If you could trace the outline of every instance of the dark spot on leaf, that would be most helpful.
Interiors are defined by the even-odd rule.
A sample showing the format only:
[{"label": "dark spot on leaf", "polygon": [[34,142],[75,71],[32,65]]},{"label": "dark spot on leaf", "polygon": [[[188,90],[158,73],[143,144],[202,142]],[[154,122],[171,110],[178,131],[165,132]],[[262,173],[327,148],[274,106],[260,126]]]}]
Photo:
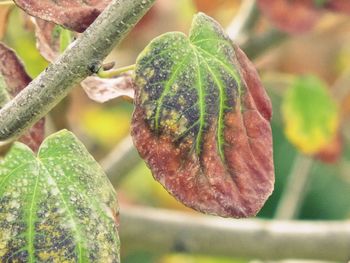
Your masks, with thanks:
[{"label": "dark spot on leaf", "polygon": [[241,217],[255,215],[272,192],[274,180],[271,127],[269,123],[271,116],[271,104],[260,82],[257,72],[242,51],[232,43],[218,23],[202,13],[194,18],[189,38],[178,32],[164,34],[152,41],[138,59],[136,67],[136,79],[135,110],[132,123],[132,133],[135,145],[139,152],[151,169],[155,178],[173,195],[186,205],[202,212],[224,216]]}]

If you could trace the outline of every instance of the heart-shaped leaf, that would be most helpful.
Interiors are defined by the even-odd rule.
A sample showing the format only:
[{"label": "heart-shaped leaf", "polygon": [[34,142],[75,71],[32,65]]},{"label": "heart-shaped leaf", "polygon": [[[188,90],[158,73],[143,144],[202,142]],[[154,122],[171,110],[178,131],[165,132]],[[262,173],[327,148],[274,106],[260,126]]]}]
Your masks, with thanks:
[{"label": "heart-shaped leaf", "polygon": [[292,85],[284,98],[282,105],[282,113],[285,125],[285,132],[288,139],[301,151],[307,154],[316,154],[320,151],[324,151],[328,144],[333,143],[338,135],[339,121],[339,112],[336,103],[328,92],[326,84],[316,77],[312,76],[304,76],[297,79]]},{"label": "heart-shaped leaf", "polygon": [[[18,93],[28,85],[31,79],[26,72],[22,63],[18,58],[14,51],[5,46],[4,44],[0,43],[0,108],[7,102],[17,95]],[[42,118],[26,133],[18,140],[28,145],[33,151],[37,151],[40,145],[44,138],[45,132],[45,120],[46,119]]]},{"label": "heart-shaped leaf", "polygon": [[237,217],[251,216],[257,213],[273,190],[274,176],[272,154],[272,143],[270,123],[271,109],[270,101],[261,85],[256,71],[242,51],[230,41],[218,23],[201,12],[194,18],[189,37],[179,32],[167,33],[153,40],[144,50],[137,60],[136,71],[135,111],[133,115],[132,134],[136,147],[151,169],[155,178],[172,194],[185,205],[206,213]]},{"label": "heart-shaped leaf", "polygon": [[85,148],[70,132],[62,131],[48,137],[43,143],[36,157],[28,147],[20,143],[15,143],[5,159],[0,162],[0,262],[119,262],[119,242],[115,217],[118,211],[118,207],[115,192],[102,169],[90,155]]},{"label": "heart-shaped leaf", "polygon": [[74,31],[83,32],[96,18],[104,9],[110,2],[112,0],[69,0],[71,1],[63,0],[14,0],[15,3],[26,12],[31,15],[42,19],[48,21],[56,23]]}]

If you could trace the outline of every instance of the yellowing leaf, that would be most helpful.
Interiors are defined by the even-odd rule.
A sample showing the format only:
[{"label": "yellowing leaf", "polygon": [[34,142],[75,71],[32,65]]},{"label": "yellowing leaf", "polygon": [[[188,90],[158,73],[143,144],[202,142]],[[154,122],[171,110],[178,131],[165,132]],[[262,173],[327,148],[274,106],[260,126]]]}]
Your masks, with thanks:
[{"label": "yellowing leaf", "polygon": [[330,95],[325,84],[319,79],[313,76],[305,76],[297,79],[287,92],[282,105],[282,112],[285,124],[285,132],[288,139],[301,151],[307,154],[315,154],[323,148],[333,140],[337,133],[339,122],[339,117],[337,105]]}]

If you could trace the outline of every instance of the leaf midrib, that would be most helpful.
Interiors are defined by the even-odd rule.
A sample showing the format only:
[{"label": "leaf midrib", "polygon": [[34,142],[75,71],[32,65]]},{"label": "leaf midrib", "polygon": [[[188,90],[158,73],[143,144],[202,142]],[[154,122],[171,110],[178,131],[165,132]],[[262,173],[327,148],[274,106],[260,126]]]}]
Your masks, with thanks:
[{"label": "leaf midrib", "polygon": [[78,221],[76,217],[72,211],[70,205],[68,205],[67,201],[62,193],[60,188],[58,184],[55,179],[50,175],[49,171],[41,160],[41,159],[37,158],[38,161],[45,171],[47,175],[47,177],[51,179],[52,182],[54,182],[54,186],[58,189],[58,193],[63,204],[67,212],[68,217],[74,222],[74,224],[72,228],[75,233],[76,248],[78,251],[78,262],[83,263],[84,253],[86,256],[86,251],[87,250],[82,247],[81,243],[83,240],[81,234],[80,234],[82,231],[79,225],[75,223],[78,222]]}]

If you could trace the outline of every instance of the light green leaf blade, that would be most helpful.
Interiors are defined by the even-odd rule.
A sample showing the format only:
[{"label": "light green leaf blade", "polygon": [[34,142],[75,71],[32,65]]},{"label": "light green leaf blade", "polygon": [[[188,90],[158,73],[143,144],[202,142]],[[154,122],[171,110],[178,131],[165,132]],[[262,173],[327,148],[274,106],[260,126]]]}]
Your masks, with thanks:
[{"label": "light green leaf blade", "polygon": [[337,134],[339,123],[339,112],[336,103],[330,94],[325,83],[316,77],[310,75],[297,78],[285,95],[282,105],[282,111],[285,127],[285,132],[288,139],[301,151],[307,154],[314,154],[321,150],[333,141]]},{"label": "light green leaf blade", "polygon": [[119,262],[119,241],[115,219],[118,212],[118,206],[115,192],[102,170],[80,142],[70,132],[62,131],[47,138],[43,143],[36,158],[31,150],[22,144],[16,143],[5,158],[0,164],[0,261],[5,262],[9,260],[24,262]]}]

